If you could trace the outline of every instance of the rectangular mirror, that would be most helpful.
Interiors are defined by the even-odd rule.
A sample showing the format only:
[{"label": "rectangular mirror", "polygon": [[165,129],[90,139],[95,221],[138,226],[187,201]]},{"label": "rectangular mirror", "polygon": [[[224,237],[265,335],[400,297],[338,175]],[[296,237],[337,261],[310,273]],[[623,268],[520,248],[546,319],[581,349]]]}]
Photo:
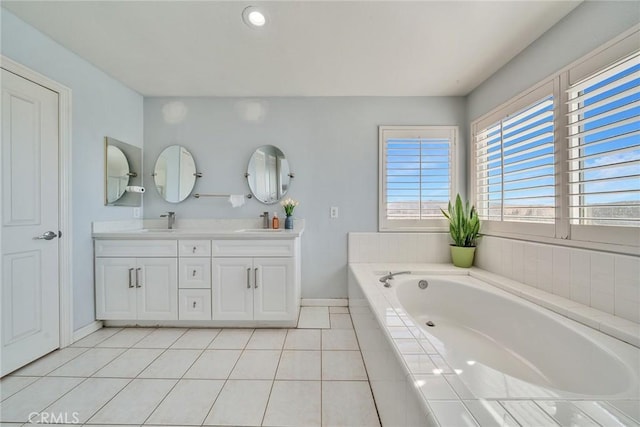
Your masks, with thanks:
[{"label": "rectangular mirror", "polygon": [[105,137],[104,143],[105,149],[105,205],[110,206],[124,206],[137,207],[141,206],[142,197],[142,193],[134,190],[142,187],[142,150],[139,148],[110,137]]}]

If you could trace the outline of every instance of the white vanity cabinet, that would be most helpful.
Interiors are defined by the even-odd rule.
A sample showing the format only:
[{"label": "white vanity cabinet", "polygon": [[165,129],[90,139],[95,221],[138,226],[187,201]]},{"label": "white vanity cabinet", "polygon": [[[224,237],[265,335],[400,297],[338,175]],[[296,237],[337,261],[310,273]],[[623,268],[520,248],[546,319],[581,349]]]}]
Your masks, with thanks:
[{"label": "white vanity cabinet", "polygon": [[217,320],[296,321],[300,297],[297,265],[295,261],[298,249],[297,240],[223,240],[212,242],[212,267],[213,318]]},{"label": "white vanity cabinet", "polygon": [[178,244],[179,258],[178,262],[179,266],[179,320],[211,320],[211,240],[179,240]]},{"label": "white vanity cabinet", "polygon": [[115,241],[103,240],[96,241],[95,278],[96,300],[96,319],[101,320],[178,320],[178,301],[177,248],[176,241]]}]

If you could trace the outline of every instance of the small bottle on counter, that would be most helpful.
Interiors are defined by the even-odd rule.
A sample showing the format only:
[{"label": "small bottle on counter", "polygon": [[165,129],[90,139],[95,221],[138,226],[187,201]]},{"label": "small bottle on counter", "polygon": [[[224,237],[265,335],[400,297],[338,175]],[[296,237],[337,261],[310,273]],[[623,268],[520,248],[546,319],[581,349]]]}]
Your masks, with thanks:
[{"label": "small bottle on counter", "polygon": [[277,217],[277,212],[274,212],[272,222],[272,228],[275,229],[279,229],[280,222],[278,216]]}]

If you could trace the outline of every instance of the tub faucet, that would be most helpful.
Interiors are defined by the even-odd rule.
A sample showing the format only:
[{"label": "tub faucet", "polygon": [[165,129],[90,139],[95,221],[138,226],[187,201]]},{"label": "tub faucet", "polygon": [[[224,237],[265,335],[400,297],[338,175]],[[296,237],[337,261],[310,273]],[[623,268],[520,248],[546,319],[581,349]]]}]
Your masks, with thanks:
[{"label": "tub faucet", "polygon": [[270,225],[269,212],[265,212],[259,216],[263,218],[263,229],[269,229],[270,227]]},{"label": "tub faucet", "polygon": [[400,272],[394,272],[396,273],[389,272],[389,274],[382,276],[379,280],[380,282],[384,284],[385,287],[390,287],[391,285],[388,280],[392,280],[396,275],[407,274],[411,274],[411,271],[402,271]]},{"label": "tub faucet", "polygon": [[172,212],[170,211],[165,214],[162,214],[161,217],[167,217],[168,221],[168,229],[173,229],[173,226],[175,222],[175,212]]}]

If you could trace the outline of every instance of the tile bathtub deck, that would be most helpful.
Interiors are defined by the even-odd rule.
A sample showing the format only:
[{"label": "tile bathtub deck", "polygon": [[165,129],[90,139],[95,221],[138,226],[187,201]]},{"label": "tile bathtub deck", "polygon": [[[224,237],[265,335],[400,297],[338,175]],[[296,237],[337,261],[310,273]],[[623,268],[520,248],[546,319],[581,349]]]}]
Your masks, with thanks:
[{"label": "tile bathtub deck", "polygon": [[182,426],[236,425],[255,426],[376,426],[380,424],[359,347],[347,309],[331,310],[324,306],[322,310],[305,310],[302,325],[296,329],[192,329],[170,328],[104,328],[64,349],[53,352],[1,380],[0,420],[3,426],[25,424],[32,413],[51,414],[60,418],[48,422],[94,425],[106,424]]}]

